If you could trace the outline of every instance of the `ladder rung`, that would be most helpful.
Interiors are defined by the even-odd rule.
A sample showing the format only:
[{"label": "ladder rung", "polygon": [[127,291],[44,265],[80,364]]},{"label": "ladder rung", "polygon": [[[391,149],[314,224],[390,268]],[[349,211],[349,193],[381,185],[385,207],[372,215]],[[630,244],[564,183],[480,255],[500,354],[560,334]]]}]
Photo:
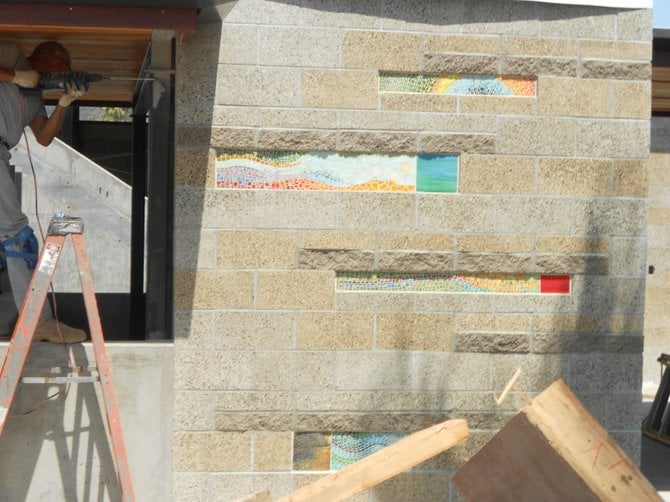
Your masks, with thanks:
[{"label": "ladder rung", "polygon": [[21,377],[21,382],[27,384],[56,384],[79,383],[94,383],[98,381],[100,377],[91,375],[85,376],[68,375],[66,376]]}]

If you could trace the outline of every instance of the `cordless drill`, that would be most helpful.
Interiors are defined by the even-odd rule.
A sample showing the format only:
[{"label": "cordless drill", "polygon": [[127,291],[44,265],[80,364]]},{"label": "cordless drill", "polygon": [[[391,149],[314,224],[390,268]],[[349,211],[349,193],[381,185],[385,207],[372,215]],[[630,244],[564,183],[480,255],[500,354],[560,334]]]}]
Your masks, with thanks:
[{"label": "cordless drill", "polygon": [[81,86],[82,84],[87,91],[90,83],[99,81],[104,79],[103,75],[84,72],[49,73],[47,72],[42,74],[40,79],[39,88],[44,89],[65,89],[67,83],[75,83]]}]

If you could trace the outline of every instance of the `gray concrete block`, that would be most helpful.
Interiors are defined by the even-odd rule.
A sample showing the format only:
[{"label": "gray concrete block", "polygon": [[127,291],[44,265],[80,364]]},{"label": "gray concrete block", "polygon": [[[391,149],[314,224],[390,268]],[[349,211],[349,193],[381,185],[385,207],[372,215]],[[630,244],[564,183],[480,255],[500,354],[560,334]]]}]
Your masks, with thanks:
[{"label": "gray concrete block", "polygon": [[382,271],[405,272],[428,272],[433,273],[454,271],[454,255],[450,253],[428,252],[377,252],[374,270]]},{"label": "gray concrete block", "polygon": [[528,335],[513,333],[457,333],[455,343],[455,352],[480,353],[526,353],[530,352],[530,340]]},{"label": "gray concrete block", "polygon": [[646,231],[647,206],[644,200],[638,199],[585,199],[576,201],[574,209],[574,232],[583,235],[605,235],[627,237],[642,237]]},{"label": "gray concrete block", "polygon": [[299,20],[301,25],[308,26],[345,28],[350,29],[380,29],[382,25],[382,5],[378,2],[360,2],[356,0],[310,0],[306,2],[302,2],[303,6],[301,10]]},{"label": "gray concrete block", "polygon": [[418,220],[417,225],[420,230],[427,231],[457,232],[462,233],[483,233],[493,231],[494,202],[490,196],[451,195],[443,195],[421,194],[418,201]]},{"label": "gray concrete block", "polygon": [[651,77],[651,64],[647,62],[623,62],[595,60],[583,60],[580,62],[579,73],[582,78],[608,79],[631,80],[649,80]]},{"label": "gray concrete block", "polygon": [[356,152],[373,152],[377,153],[398,152],[409,152],[413,153],[417,151],[417,138],[416,133],[408,131],[406,132],[379,132],[343,130],[339,132],[338,146],[338,150]]},{"label": "gray concrete block", "polygon": [[[382,230],[415,230],[416,194],[386,193],[340,193],[339,202],[338,229],[361,229],[377,231]],[[313,218],[313,214],[308,215]]]},{"label": "gray concrete block", "polygon": [[419,151],[426,152],[447,152],[452,153],[491,154],[496,152],[496,136],[491,134],[453,134],[423,133],[418,137],[419,145]]},{"label": "gray concrete block", "polygon": [[433,390],[454,391],[483,391],[491,389],[491,380],[490,355],[466,353],[422,353],[418,352],[413,354],[413,365],[414,369],[412,383],[412,389],[417,390],[428,391]]},{"label": "gray concrete block", "polygon": [[[204,352],[200,351],[194,352],[176,352],[175,357],[175,390],[232,390],[251,389],[253,384],[253,354],[249,352]],[[217,371],[211,370],[217,367]]]},{"label": "gray concrete block", "polygon": [[308,151],[312,150],[321,151],[328,151],[337,149],[338,136],[336,131],[326,130],[301,130],[279,129],[261,129],[258,133],[257,147],[266,150],[293,151]]},{"label": "gray concrete block", "polygon": [[190,190],[179,191],[176,213],[184,219],[183,224],[192,228],[201,226],[208,229],[227,228],[253,228],[255,224],[255,199],[253,191],[230,190],[212,189],[200,194],[196,191]]},{"label": "gray concrete block", "polygon": [[[498,153],[503,154],[544,155],[565,156],[570,157],[574,155],[575,123],[569,120],[550,118],[511,118],[501,117],[500,122],[500,131],[498,141]],[[584,156],[589,157],[591,153],[579,153]]]},{"label": "gray concrete block", "polygon": [[384,29],[393,30],[449,33],[460,32],[462,24],[463,6],[462,2],[450,0],[446,2],[435,0],[428,0],[412,6],[411,15],[408,15],[407,3],[401,0],[389,0],[384,2],[382,20]]},{"label": "gray concrete block", "polygon": [[568,77],[573,77],[577,76],[577,60],[573,58],[513,57],[508,56],[502,59],[500,73],[507,75],[537,76],[544,75]]},{"label": "gray concrete block", "polygon": [[612,238],[610,242],[611,266],[610,272],[614,275],[639,277],[646,275],[647,259],[647,243],[646,239],[640,238],[635,239],[619,238]]},{"label": "gray concrete block", "polygon": [[647,42],[653,39],[653,22],[652,9],[620,9],[617,13],[617,38],[621,40],[630,40]]},{"label": "gray concrete block", "polygon": [[496,219],[495,224],[495,232],[502,234],[524,234],[530,232],[542,232],[547,234],[562,235],[570,234],[572,227],[572,212],[570,202],[563,198],[512,197],[500,197],[496,199],[495,210]]},{"label": "gray concrete block", "polygon": [[642,375],[642,354],[598,354],[589,354],[572,355],[569,359],[570,369],[570,377],[567,382],[570,388],[578,392],[606,392],[610,393],[621,392],[639,392]]},{"label": "gray concrete block", "polygon": [[532,352],[539,354],[563,354],[570,353],[605,352],[607,344],[607,336],[590,333],[544,333],[532,335]]},{"label": "gray concrete block", "polygon": [[340,54],[342,43],[342,34],[340,30],[323,28],[306,28],[293,26],[287,27],[259,27],[258,42],[258,61],[259,65],[301,67],[313,67],[326,68],[339,66]]},{"label": "gray concrete block", "polygon": [[258,47],[257,43],[258,39],[258,26],[227,24],[222,27],[220,39],[220,45],[218,58],[220,64],[229,64],[254,65],[258,63]]},{"label": "gray concrete block", "polygon": [[527,35],[537,35],[542,32],[538,20],[542,19],[537,3],[519,3],[511,1],[482,0],[484,1],[467,1],[464,6],[463,27],[463,33],[482,33],[489,34],[493,33]]},{"label": "gray concrete block", "polygon": [[412,358],[411,354],[403,351],[350,351],[346,352],[337,352],[336,357],[335,385],[338,390],[348,391],[353,390],[375,390],[379,389],[392,390],[407,390],[411,387],[413,369]]},{"label": "gray concrete block", "polygon": [[[283,228],[322,229],[334,229],[336,225],[337,209],[337,192],[277,191],[265,190],[267,191],[255,191],[255,227],[260,228],[270,228],[279,229]],[[297,212],[296,207],[302,208]]]},{"label": "gray concrete block", "polygon": [[228,65],[221,65],[217,78],[216,105],[267,106],[274,106],[297,107],[300,103],[300,85],[301,73],[299,69],[268,67],[255,67]]},{"label": "gray concrete block", "polygon": [[310,250],[302,249],[298,251],[298,267],[302,269],[321,269],[351,271],[368,271],[375,269],[375,252],[354,250]]},{"label": "gray concrete block", "polygon": [[543,36],[551,37],[564,38],[611,39],[616,39],[617,10],[609,8],[599,7],[566,5],[546,4],[541,4],[538,8],[539,29]]},{"label": "gray concrete block", "polygon": [[339,129],[369,130],[401,131],[416,131],[418,127],[418,122],[419,116],[415,113],[399,111],[378,111],[356,110],[343,110],[338,113],[339,119]]},{"label": "gray concrete block", "polygon": [[648,156],[650,141],[650,127],[648,121],[618,121],[595,120],[591,121],[582,121],[577,124],[576,131],[576,156],[591,157],[618,158],[643,159]]},{"label": "gray concrete block", "polygon": [[604,275],[608,273],[610,261],[608,256],[592,255],[537,255],[535,261],[536,271],[547,274],[579,274]]},{"label": "gray concrete block", "polygon": [[242,311],[217,312],[215,316],[214,345],[217,350],[289,350],[294,348],[295,313],[285,312]]},{"label": "gray concrete block", "polygon": [[500,58],[497,56],[449,54],[439,53],[429,53],[424,55],[421,67],[423,71],[431,73],[454,74],[497,75],[500,71]]},{"label": "gray concrete block", "polygon": [[456,265],[453,270],[459,272],[486,273],[524,273],[535,272],[532,255],[493,253],[459,253],[456,258]]}]

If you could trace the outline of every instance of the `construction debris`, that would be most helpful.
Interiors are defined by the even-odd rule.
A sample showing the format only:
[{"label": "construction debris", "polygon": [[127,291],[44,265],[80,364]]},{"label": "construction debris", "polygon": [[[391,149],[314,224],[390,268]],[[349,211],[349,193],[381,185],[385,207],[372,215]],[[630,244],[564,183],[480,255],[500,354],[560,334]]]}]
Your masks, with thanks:
[{"label": "construction debris", "polygon": [[656,491],[635,464],[588,411],[562,380],[558,380],[530,402],[476,454],[458,470],[452,480],[465,499],[482,502],[564,501],[568,500],[591,501],[662,501]]}]

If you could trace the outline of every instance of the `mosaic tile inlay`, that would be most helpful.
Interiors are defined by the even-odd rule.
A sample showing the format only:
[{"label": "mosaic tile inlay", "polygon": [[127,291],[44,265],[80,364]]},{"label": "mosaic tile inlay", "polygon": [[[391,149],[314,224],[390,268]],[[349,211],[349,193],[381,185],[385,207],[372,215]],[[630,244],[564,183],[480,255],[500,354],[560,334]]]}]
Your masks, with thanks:
[{"label": "mosaic tile inlay", "polygon": [[379,90],[383,92],[464,95],[518,96],[531,97],[536,96],[536,80],[532,78],[516,77],[457,75],[449,75],[439,76],[418,74],[412,75],[382,74],[379,80]]},{"label": "mosaic tile inlay", "polygon": [[391,432],[379,433],[357,432],[335,432],[331,433],[294,433],[294,449],[293,466],[294,470],[339,470],[388,446],[405,437],[407,433],[397,433]]},{"label": "mosaic tile inlay", "polygon": [[216,169],[216,187],[227,189],[329,190],[347,191],[420,192],[456,192],[458,179],[458,156],[447,154],[422,154],[418,155],[396,154],[349,154],[334,152],[292,152],[222,150],[217,152]]},{"label": "mosaic tile inlay", "polygon": [[342,272],[337,274],[337,290],[344,291],[393,292],[473,293],[535,294],[553,293],[564,294],[570,294],[570,276],[552,276],[536,274],[418,274],[384,273]]}]

